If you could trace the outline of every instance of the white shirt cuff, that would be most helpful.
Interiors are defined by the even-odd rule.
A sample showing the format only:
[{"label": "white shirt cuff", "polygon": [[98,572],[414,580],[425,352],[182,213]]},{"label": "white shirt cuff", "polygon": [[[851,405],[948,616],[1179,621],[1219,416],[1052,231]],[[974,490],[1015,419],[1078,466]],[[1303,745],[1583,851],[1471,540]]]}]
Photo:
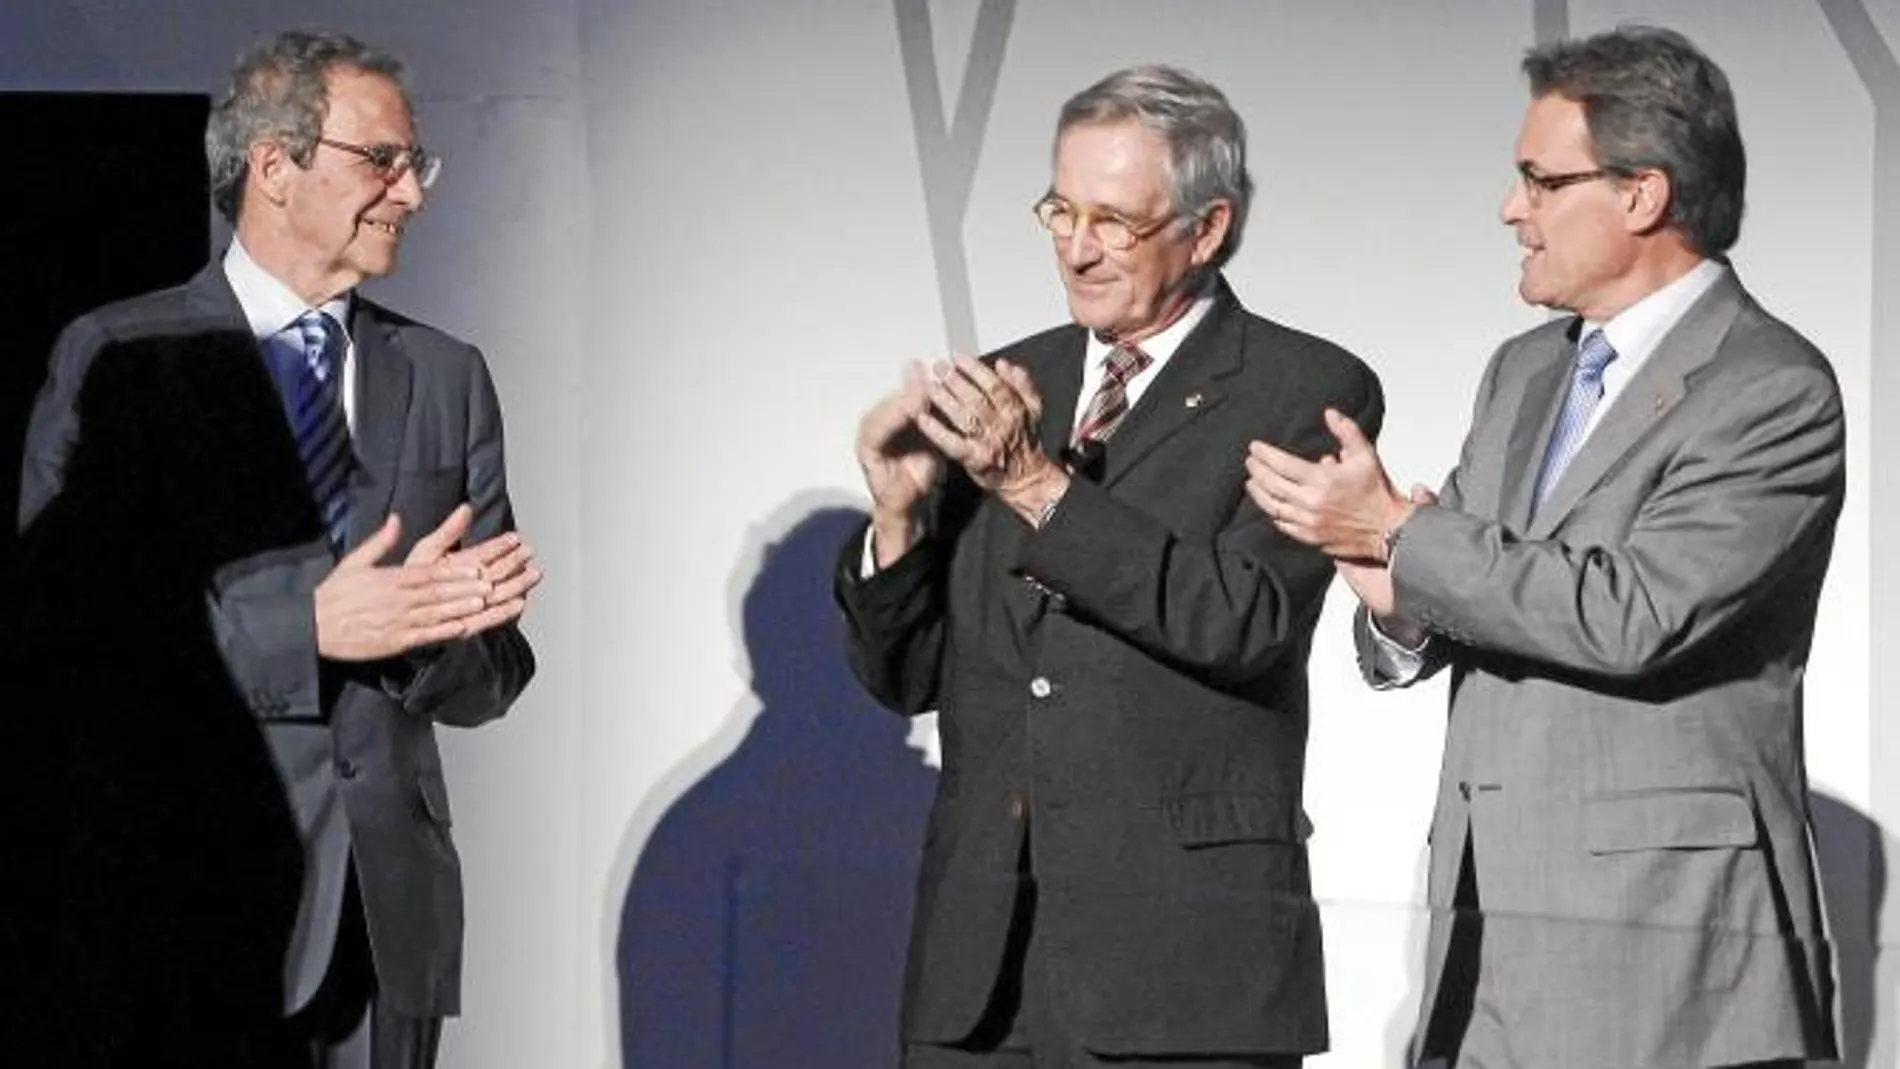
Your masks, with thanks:
[{"label": "white shirt cuff", "polygon": [[1423,672],[1425,665],[1425,653],[1430,641],[1429,633],[1416,647],[1408,647],[1386,633],[1380,626],[1376,617],[1367,612],[1367,621],[1374,648],[1374,666],[1379,677],[1394,686],[1404,686],[1417,680]]}]

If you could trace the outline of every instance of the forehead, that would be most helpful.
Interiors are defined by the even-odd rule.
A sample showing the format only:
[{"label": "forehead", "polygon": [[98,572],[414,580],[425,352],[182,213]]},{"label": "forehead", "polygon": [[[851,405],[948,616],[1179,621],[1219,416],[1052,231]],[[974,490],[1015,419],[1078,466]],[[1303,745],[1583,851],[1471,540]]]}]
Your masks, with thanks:
[{"label": "forehead", "polygon": [[1132,119],[1117,122],[1076,124],[1063,132],[1058,142],[1055,160],[1054,189],[1060,195],[1079,204],[1103,205],[1131,212],[1147,211],[1167,202],[1166,184],[1170,159],[1166,139]]},{"label": "forehead", "polygon": [[327,112],[324,128],[325,134],[368,143],[387,142],[405,144],[413,141],[413,125],[408,105],[399,86],[388,77],[351,67],[337,67],[325,73]]},{"label": "forehead", "polygon": [[1545,172],[1590,168],[1595,165],[1594,148],[1583,107],[1580,103],[1555,94],[1534,98],[1527,107],[1517,144],[1517,159]]}]

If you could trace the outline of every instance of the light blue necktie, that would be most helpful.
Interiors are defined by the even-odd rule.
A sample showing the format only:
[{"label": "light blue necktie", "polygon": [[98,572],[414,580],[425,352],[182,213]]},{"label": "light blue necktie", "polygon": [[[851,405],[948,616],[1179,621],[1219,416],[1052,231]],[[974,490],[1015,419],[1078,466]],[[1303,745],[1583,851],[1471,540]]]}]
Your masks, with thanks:
[{"label": "light blue necktie", "polygon": [[354,458],[342,401],[340,357],[346,337],[340,325],[327,314],[310,310],[295,320],[296,341],[283,332],[266,345],[310,489],[332,549],[341,556],[347,537],[349,515],[347,490]]},{"label": "light blue necktie", "polygon": [[1567,395],[1547,447],[1536,485],[1535,506],[1541,508],[1565,468],[1581,446],[1592,415],[1604,393],[1602,378],[1604,370],[1618,355],[1601,330],[1593,330],[1583,340],[1578,350]]}]

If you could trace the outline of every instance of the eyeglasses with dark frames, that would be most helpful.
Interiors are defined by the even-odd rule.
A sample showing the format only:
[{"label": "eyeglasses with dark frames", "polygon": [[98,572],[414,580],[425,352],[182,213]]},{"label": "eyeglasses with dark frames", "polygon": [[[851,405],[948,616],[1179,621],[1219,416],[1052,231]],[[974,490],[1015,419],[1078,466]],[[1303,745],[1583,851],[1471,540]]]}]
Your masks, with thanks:
[{"label": "eyeglasses with dark frames", "polygon": [[320,136],[316,139],[319,144],[352,154],[367,162],[386,185],[393,185],[401,180],[404,174],[413,171],[421,188],[428,189],[440,174],[442,159],[419,145],[401,145],[385,143],[361,145]]},{"label": "eyeglasses with dark frames", "polygon": [[1087,228],[1101,245],[1113,251],[1126,252],[1178,219],[1184,213],[1172,212],[1158,219],[1144,221],[1132,220],[1110,209],[1092,208],[1078,208],[1060,196],[1050,193],[1039,200],[1031,207],[1038,221],[1055,239],[1070,240],[1079,228]]},{"label": "eyeglasses with dark frames", "polygon": [[1598,168],[1580,171],[1555,173],[1540,173],[1527,161],[1520,161],[1516,167],[1529,204],[1534,207],[1540,205],[1544,196],[1556,193],[1571,186],[1603,179],[1625,177],[1624,172],[1611,168]]}]

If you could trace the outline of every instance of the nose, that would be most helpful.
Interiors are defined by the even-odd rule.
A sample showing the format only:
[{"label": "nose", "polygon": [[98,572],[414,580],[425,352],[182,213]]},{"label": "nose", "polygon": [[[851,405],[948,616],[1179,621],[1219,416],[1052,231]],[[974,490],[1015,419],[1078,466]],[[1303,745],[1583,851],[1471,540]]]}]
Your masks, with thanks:
[{"label": "nose", "polygon": [[412,166],[405,167],[397,179],[388,186],[388,196],[392,201],[406,206],[413,211],[419,210],[426,196],[416,169]]},{"label": "nose", "polygon": [[1073,270],[1082,270],[1102,258],[1104,250],[1102,245],[1094,236],[1092,226],[1078,225],[1066,241],[1059,242],[1065,263]]},{"label": "nose", "polygon": [[1515,225],[1527,218],[1529,211],[1529,202],[1526,184],[1521,178],[1514,178],[1508,185],[1499,209],[1500,220],[1507,225]]}]

